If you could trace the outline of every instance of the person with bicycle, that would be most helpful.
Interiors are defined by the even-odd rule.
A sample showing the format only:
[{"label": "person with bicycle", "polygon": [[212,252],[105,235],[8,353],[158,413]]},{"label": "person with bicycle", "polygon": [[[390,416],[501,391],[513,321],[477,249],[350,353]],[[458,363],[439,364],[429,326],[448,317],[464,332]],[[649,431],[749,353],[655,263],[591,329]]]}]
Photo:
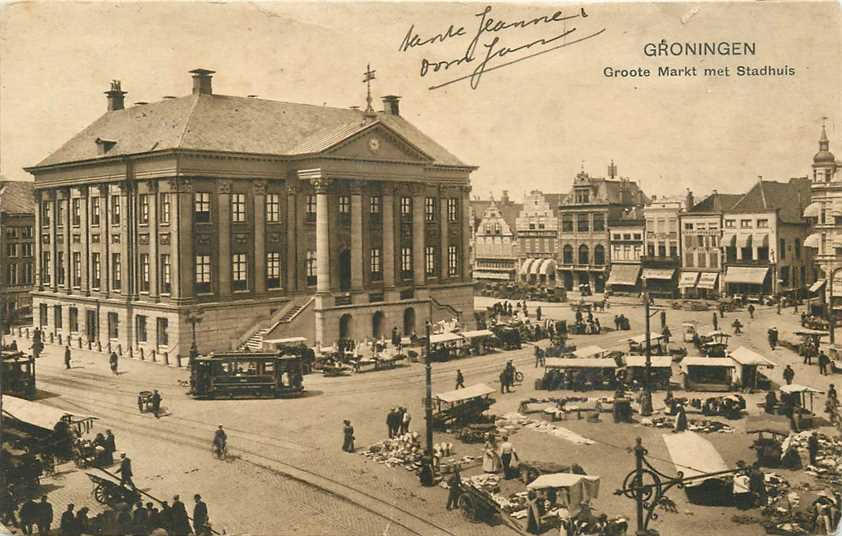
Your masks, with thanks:
[{"label": "person with bicycle", "polygon": [[221,459],[224,458],[226,451],[227,434],[225,432],[222,425],[220,424],[214,435],[213,443],[214,451],[217,457]]}]

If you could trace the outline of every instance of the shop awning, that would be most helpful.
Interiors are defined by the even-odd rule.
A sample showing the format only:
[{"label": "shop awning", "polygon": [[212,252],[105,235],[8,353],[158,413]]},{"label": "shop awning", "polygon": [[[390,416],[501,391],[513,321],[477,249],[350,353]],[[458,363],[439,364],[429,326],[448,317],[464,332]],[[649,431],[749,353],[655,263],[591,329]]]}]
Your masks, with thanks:
[{"label": "shop awning", "polygon": [[821,203],[817,202],[813,202],[806,207],[803,212],[803,217],[808,218],[820,218],[822,207]]},{"label": "shop awning", "polygon": [[640,265],[635,264],[631,265],[616,264],[612,266],[610,274],[606,284],[609,285],[626,285],[633,286],[637,284],[641,269]]},{"label": "shop awning", "polygon": [[530,264],[529,269],[529,275],[537,275],[540,273],[540,269],[545,259],[534,259],[532,263]]},{"label": "shop awning", "polygon": [[488,395],[497,391],[496,390],[484,384],[476,384],[463,389],[460,389],[435,395],[436,398],[444,402],[450,403]]},{"label": "shop awning", "polygon": [[820,248],[821,244],[821,233],[813,233],[808,236],[804,241],[803,246],[806,248],[812,248],[816,249]]},{"label": "shop awning", "polygon": [[749,365],[754,365],[774,368],[775,363],[769,360],[756,352],[745,347],[742,346],[730,353],[730,357],[739,364],[744,366]]},{"label": "shop awning", "polygon": [[680,278],[678,284],[678,288],[691,288],[695,287],[699,278],[699,272],[693,271],[681,271]]},{"label": "shop awning", "polygon": [[[654,368],[671,368],[672,364],[672,360],[671,356],[650,356],[650,366]],[[630,356],[624,356],[626,367],[641,368],[645,367],[646,357],[644,356]]]},{"label": "shop awning", "polygon": [[815,282],[810,286],[809,291],[809,292],[814,293],[816,293],[822,290],[826,283],[826,279],[820,279]]},{"label": "shop awning", "polygon": [[724,231],[722,238],[722,247],[736,246],[736,233],[733,231]]},{"label": "shop awning", "polygon": [[790,434],[791,428],[789,419],[785,416],[762,414],[764,415],[750,415],[746,417],[746,433],[768,432],[786,436]]},{"label": "shop awning", "polygon": [[725,283],[740,283],[762,285],[764,282],[769,270],[769,267],[752,267],[728,266],[725,276]]},{"label": "shop awning", "polygon": [[[676,471],[683,473],[685,478],[699,477],[701,475],[726,471],[730,469],[712,443],[695,432],[686,431],[680,433],[666,434],[662,436],[670,456],[675,466]],[[686,487],[694,487],[700,485],[707,479],[699,478],[686,483]]]},{"label": "shop awning", "polygon": [[506,273],[495,272],[481,271],[475,270],[472,272],[475,279],[499,280],[503,280],[507,281],[511,279],[510,275]]},{"label": "shop awning", "polygon": [[474,330],[462,332],[461,334],[464,338],[469,339],[487,337],[495,336],[492,331],[485,329],[481,330]]},{"label": "shop awning", "polygon": [[668,280],[672,279],[676,269],[664,269],[646,268],[643,269],[642,278],[647,279],[651,279]]},{"label": "shop awning", "polygon": [[541,264],[538,272],[542,275],[551,275],[555,274],[556,270],[556,263],[554,259],[545,259]]},{"label": "shop awning", "polygon": [[753,235],[753,245],[757,247],[769,247],[769,237],[768,233],[757,233]]},{"label": "shop awning", "polygon": [[712,289],[716,288],[716,285],[719,274],[715,272],[701,272],[699,280],[697,284],[697,288],[706,289]]},{"label": "shop awning", "polygon": [[824,392],[817,389],[810,387],[798,384],[790,384],[788,385],[784,385],[780,387],[780,391],[787,393],[801,393],[806,392],[818,394],[822,394]]},{"label": "shop awning", "polygon": [[520,275],[528,275],[530,272],[530,268],[533,263],[534,263],[535,259],[533,259],[529,258],[529,259],[524,260],[520,267],[519,272]]},{"label": "shop awning", "polygon": [[752,246],[752,234],[737,234],[736,239],[736,246],[739,248],[744,248]]},{"label": "shop awning", "polygon": [[462,336],[456,333],[444,333],[440,334],[434,334],[430,336],[430,343],[433,344],[444,343],[458,341],[462,341]]},{"label": "shop awning", "polygon": [[613,369],[617,367],[615,360],[607,358],[546,358],[545,363],[545,368],[558,368],[562,369],[571,368],[609,368]]}]

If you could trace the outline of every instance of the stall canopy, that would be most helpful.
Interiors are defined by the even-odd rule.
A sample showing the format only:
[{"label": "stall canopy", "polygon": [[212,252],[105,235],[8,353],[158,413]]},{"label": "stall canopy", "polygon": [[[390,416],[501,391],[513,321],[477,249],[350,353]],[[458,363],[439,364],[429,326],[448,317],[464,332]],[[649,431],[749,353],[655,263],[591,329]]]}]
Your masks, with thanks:
[{"label": "stall canopy", "polygon": [[528,490],[553,489],[566,491],[566,493],[559,494],[559,498],[572,517],[580,512],[580,505],[588,503],[591,499],[598,498],[600,480],[599,476],[582,475],[567,473],[553,473],[540,476],[526,486]]},{"label": "stall canopy", "polygon": [[[651,367],[656,368],[671,368],[672,364],[672,360],[671,356],[651,356],[650,359]],[[625,356],[624,360],[627,367],[645,367],[646,357],[644,356]]]},{"label": "stall canopy", "polygon": [[[713,444],[695,432],[686,431],[662,436],[668,451],[677,471],[683,472],[685,478],[696,477],[700,475],[725,471],[730,469]],[[694,487],[702,484],[707,478],[699,478],[685,484],[688,487]]]},{"label": "stall canopy", "polygon": [[[826,283],[826,279],[820,279],[815,282],[810,286],[809,291],[809,292],[813,293],[817,293],[818,292],[824,287]],[[806,243],[805,241],[805,245],[806,247]]]},{"label": "stall canopy", "polygon": [[573,352],[576,357],[583,358],[587,358],[595,356],[605,354],[606,350],[600,347],[595,345],[591,345],[583,348],[578,349]]},{"label": "stall canopy", "polygon": [[527,258],[529,259],[524,260],[520,267],[519,272],[520,275],[528,275],[530,272],[530,266],[535,260],[536,259]]},{"label": "stall canopy", "polygon": [[688,367],[723,367],[736,368],[735,361],[727,357],[722,358],[708,357],[687,357],[682,360],[681,365],[685,372]]},{"label": "stall canopy", "polygon": [[765,414],[763,415],[750,415],[746,417],[746,432],[751,433],[768,432],[783,435],[789,435],[791,428],[790,422],[788,417],[779,415],[771,415]]},{"label": "stall canopy", "polygon": [[444,333],[442,334],[436,334],[430,336],[430,342],[431,344],[452,342],[462,340],[461,335],[454,333]]},{"label": "stall canopy", "polygon": [[817,389],[810,387],[798,384],[790,384],[788,385],[784,385],[780,387],[780,391],[790,394],[793,393],[814,393],[819,394],[824,393]]},{"label": "stall canopy", "polygon": [[451,403],[488,395],[496,392],[496,390],[484,384],[475,384],[463,389],[456,390],[438,394],[435,395],[436,398],[444,402]]},{"label": "stall canopy", "polygon": [[806,328],[794,332],[795,335],[800,336],[816,336],[820,337],[829,336],[829,332],[820,330],[806,329]]},{"label": "stall canopy", "polygon": [[64,415],[70,415],[73,426],[87,432],[95,417],[86,415],[80,415],[52,407],[41,403],[30,401],[12,396],[3,395],[3,412],[4,416],[51,432]]},{"label": "stall canopy", "polygon": [[462,336],[467,339],[494,336],[494,333],[489,330],[474,330],[470,331],[466,331],[461,333]]},{"label": "stall canopy", "polygon": [[556,264],[555,260],[551,259],[544,259],[539,269],[539,273],[542,275],[554,275],[556,271]]},{"label": "stall canopy", "polygon": [[769,267],[751,267],[729,266],[726,271],[725,278],[725,283],[752,284],[761,285],[763,284],[768,273]]},{"label": "stall canopy", "polygon": [[699,272],[693,271],[682,271],[680,277],[678,284],[678,288],[691,288],[695,287],[699,278]]},{"label": "stall canopy", "polygon": [[545,358],[545,367],[550,368],[617,368],[616,362],[612,359],[595,358]]},{"label": "stall canopy", "polygon": [[302,344],[306,344],[307,340],[305,337],[287,337],[289,338],[270,339],[266,339],[262,341],[266,344],[276,344],[287,345]]},{"label": "stall canopy", "polygon": [[666,269],[644,268],[642,276],[644,279],[648,279],[671,280],[675,272],[675,269]]},{"label": "stall canopy", "polygon": [[730,353],[730,357],[739,364],[744,366],[749,365],[765,366],[771,368],[775,367],[775,363],[771,361],[754,351],[742,346],[741,346]]},{"label": "stall canopy", "polygon": [[[645,333],[630,338],[629,341],[639,344],[645,344],[646,335]],[[652,332],[650,332],[650,343],[655,343],[664,337],[663,335]]]},{"label": "stall canopy", "polygon": [[616,264],[612,266],[609,277],[607,281],[607,285],[627,285],[632,286],[636,285],[640,274],[641,268],[639,265],[628,265]]},{"label": "stall canopy", "polygon": [[698,288],[707,289],[712,289],[716,288],[716,284],[719,274],[715,272],[702,272],[700,276],[697,286]]}]

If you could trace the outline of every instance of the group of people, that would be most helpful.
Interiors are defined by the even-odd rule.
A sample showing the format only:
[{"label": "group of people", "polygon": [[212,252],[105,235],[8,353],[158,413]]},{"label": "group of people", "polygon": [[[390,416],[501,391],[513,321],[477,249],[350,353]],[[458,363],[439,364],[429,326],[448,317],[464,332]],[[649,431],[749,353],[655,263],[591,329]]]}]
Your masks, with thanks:
[{"label": "group of people", "polygon": [[509,439],[509,436],[504,434],[501,438],[503,443],[497,444],[496,437],[493,433],[489,433],[486,437],[483,456],[483,470],[485,473],[496,474],[502,471],[504,479],[510,479],[516,475],[517,471],[513,462],[518,463],[519,459],[518,455]]},{"label": "group of people", "polygon": [[590,309],[587,313],[587,317],[585,318],[581,310],[577,308],[575,315],[575,321],[571,331],[575,334],[599,334],[601,331],[601,327],[599,319],[595,317]]},{"label": "group of people", "polygon": [[408,433],[411,420],[411,416],[407,409],[403,407],[394,407],[387,413],[386,422],[388,430],[388,436],[390,439]]},{"label": "group of people", "polygon": [[631,329],[629,319],[622,314],[614,315],[614,322],[615,330],[619,331],[622,330],[627,331]]}]

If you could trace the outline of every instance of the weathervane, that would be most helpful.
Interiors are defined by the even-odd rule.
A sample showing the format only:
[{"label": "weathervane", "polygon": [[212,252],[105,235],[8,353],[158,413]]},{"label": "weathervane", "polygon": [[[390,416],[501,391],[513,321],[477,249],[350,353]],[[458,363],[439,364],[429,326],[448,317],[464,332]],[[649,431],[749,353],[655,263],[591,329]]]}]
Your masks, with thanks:
[{"label": "weathervane", "polygon": [[370,64],[368,64],[366,72],[364,73],[364,77],[363,81],[367,86],[367,103],[366,112],[373,112],[371,92],[371,86],[370,82],[375,79],[375,71],[371,69]]}]

